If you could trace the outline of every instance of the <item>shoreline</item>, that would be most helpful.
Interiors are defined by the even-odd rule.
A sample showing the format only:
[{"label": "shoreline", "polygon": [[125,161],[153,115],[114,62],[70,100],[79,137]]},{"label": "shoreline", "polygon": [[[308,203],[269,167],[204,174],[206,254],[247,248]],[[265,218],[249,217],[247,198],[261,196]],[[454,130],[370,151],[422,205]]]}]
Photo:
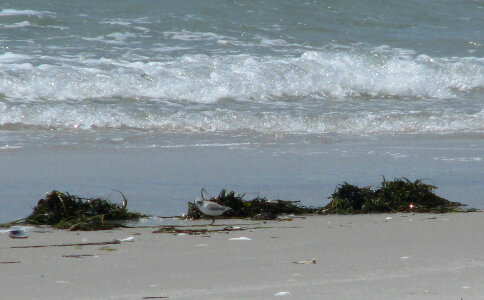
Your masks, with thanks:
[{"label": "shoreline", "polygon": [[204,187],[213,197],[223,188],[246,194],[249,199],[261,195],[270,199],[298,201],[307,206],[321,206],[328,203],[327,197],[333,193],[338,184],[346,182],[360,186],[379,185],[382,176],[388,179],[403,177],[411,179],[428,178],[438,187],[436,194],[451,201],[467,204],[469,208],[484,209],[483,199],[484,187],[481,183],[483,157],[480,151],[484,146],[484,140],[476,137],[402,136],[391,137],[387,136],[337,140],[312,138],[308,140],[284,139],[275,144],[236,146],[195,146],[206,140],[192,140],[187,137],[172,141],[176,145],[193,145],[179,148],[122,149],[115,146],[97,147],[85,146],[60,148],[53,146],[46,146],[2,152],[0,159],[3,188],[0,192],[0,198],[4,206],[0,213],[0,222],[7,222],[24,217],[36,203],[50,191],[55,190],[85,197],[99,197],[108,198],[114,202],[122,202],[122,198],[112,193],[113,189],[122,191],[129,200],[128,209],[152,215],[163,216],[178,215],[186,212],[188,202],[193,201]]},{"label": "shoreline", "polygon": [[480,230],[484,224],[484,219],[479,212],[441,214],[386,214],[309,216],[288,221],[257,221],[218,219],[215,226],[206,226],[208,220],[186,221],[185,225],[205,229],[238,229],[192,235],[184,233],[155,233],[159,227],[130,228],[91,232],[76,232],[37,228],[25,239],[10,239],[7,234],[1,234],[0,263],[4,275],[0,287],[5,297],[11,299],[158,299],[163,296],[171,299],[265,299],[273,297],[303,299],[472,299],[484,294],[484,286],[480,276],[484,270],[484,237]]}]

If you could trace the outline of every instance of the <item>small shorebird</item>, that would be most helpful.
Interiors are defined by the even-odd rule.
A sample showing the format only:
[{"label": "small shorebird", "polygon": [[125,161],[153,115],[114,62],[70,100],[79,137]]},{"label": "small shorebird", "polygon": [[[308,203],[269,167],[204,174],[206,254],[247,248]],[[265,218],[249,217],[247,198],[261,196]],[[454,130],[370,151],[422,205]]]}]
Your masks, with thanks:
[{"label": "small shorebird", "polygon": [[225,212],[231,209],[230,207],[224,206],[215,202],[207,200],[204,200],[204,199],[200,197],[195,200],[195,203],[199,210],[204,214],[212,217],[212,223],[209,225],[213,225],[215,221],[215,216],[219,216],[223,214]]}]

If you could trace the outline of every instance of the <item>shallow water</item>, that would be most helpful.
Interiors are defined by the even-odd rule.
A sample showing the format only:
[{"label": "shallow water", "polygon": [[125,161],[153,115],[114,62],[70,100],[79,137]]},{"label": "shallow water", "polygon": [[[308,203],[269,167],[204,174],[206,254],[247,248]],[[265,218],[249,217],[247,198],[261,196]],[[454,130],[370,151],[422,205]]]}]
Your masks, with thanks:
[{"label": "shallow water", "polygon": [[237,193],[246,193],[247,200],[263,195],[269,199],[301,200],[304,205],[322,206],[328,203],[328,198],[337,185],[346,181],[361,186],[378,185],[384,176],[388,179],[404,176],[412,179],[423,178],[439,187],[436,193],[451,200],[466,203],[471,207],[483,207],[484,184],[482,186],[483,141],[482,137],[401,136],[400,137],[363,137],[334,140],[327,139],[313,140],[304,140],[299,137],[274,143],[261,141],[257,144],[251,143],[208,144],[201,141],[192,144],[192,139],[179,140],[176,147],[159,147],[136,149],[85,146],[20,149],[5,150],[0,157],[0,162],[4,167],[0,170],[2,201],[6,206],[0,212],[0,220],[6,221],[27,216],[32,206],[50,190],[56,189],[85,197],[102,196],[121,203],[123,199],[111,189],[121,190],[129,200],[128,208],[158,216],[181,215],[187,211],[187,203],[199,196],[203,187],[214,197],[224,188],[232,189]]},{"label": "shallow water", "polygon": [[1,213],[2,219],[27,215],[25,211],[49,190],[58,189],[85,195],[106,194],[114,187],[131,195],[135,207],[154,214],[168,215],[184,213],[186,201],[194,200],[203,186],[215,194],[223,188],[265,196],[304,200],[311,205],[327,198],[337,184],[345,180],[363,184],[376,184],[381,176],[431,177],[453,201],[462,196],[475,206],[484,207],[484,200],[478,196],[484,177],[482,162],[484,121],[484,46],[483,42],[484,8],[482,1],[292,1],[114,1],[46,2],[20,0],[0,3],[0,151],[1,181],[0,201],[8,204]]}]

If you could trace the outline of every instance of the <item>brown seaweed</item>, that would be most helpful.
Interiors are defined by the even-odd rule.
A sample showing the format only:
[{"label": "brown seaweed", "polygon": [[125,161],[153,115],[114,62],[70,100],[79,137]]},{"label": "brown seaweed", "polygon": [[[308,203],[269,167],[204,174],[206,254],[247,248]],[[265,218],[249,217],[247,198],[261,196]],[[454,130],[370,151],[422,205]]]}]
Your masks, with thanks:
[{"label": "brown seaweed", "polygon": [[67,258],[77,258],[92,257],[96,255],[91,254],[76,254],[74,255],[62,255],[62,257]]},{"label": "brown seaweed", "polygon": [[240,227],[230,226],[219,229],[210,229],[197,227],[189,228],[181,226],[165,225],[167,226],[161,226],[156,230],[152,233],[169,233],[177,235],[179,234],[196,235],[204,235],[217,232],[221,232],[242,231],[248,228]]}]

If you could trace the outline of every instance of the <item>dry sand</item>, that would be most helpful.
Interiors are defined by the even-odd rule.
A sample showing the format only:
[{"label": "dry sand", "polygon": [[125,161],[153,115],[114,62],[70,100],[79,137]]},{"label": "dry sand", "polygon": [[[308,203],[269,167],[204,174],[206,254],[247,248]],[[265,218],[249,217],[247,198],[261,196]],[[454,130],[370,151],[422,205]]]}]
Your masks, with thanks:
[{"label": "dry sand", "polygon": [[[0,263],[1,272],[0,289],[2,299],[159,299],[164,296],[170,299],[416,299],[484,299],[484,215],[480,213],[435,214],[393,214],[346,216],[323,216],[300,218],[282,222],[272,221],[262,224],[236,220],[217,220],[216,224],[246,223],[247,230],[213,233],[201,235],[177,235],[166,233],[153,233],[157,228],[141,228],[94,232],[75,232],[51,230],[43,233],[31,229],[30,236],[25,239],[10,239],[7,234],[1,234]],[[132,237],[132,241],[109,245],[55,246],[28,248],[15,247],[105,242]],[[316,259],[316,264],[307,263],[297,264],[292,262]],[[223,228],[218,226],[207,229]]]}]

